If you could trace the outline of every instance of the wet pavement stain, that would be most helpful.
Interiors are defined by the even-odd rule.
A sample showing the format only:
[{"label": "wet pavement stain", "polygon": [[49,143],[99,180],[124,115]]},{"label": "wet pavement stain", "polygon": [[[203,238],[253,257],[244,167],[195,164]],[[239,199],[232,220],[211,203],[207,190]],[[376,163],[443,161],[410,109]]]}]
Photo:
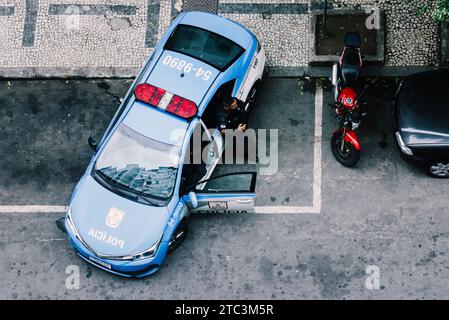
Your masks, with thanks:
[{"label": "wet pavement stain", "polygon": [[418,266],[423,266],[428,264],[434,261],[432,260],[437,257],[437,253],[434,251],[432,251],[428,253],[427,256],[426,256],[418,261],[415,265]]},{"label": "wet pavement stain", "polygon": [[361,278],[365,275],[363,271],[356,271],[351,273],[347,272],[348,268],[343,269],[347,271],[338,271],[333,268],[337,265],[328,255],[317,255],[310,257],[308,265],[309,271],[315,284],[319,286],[320,293],[323,298],[339,299],[350,294],[350,290],[347,288],[350,282],[355,278]]}]

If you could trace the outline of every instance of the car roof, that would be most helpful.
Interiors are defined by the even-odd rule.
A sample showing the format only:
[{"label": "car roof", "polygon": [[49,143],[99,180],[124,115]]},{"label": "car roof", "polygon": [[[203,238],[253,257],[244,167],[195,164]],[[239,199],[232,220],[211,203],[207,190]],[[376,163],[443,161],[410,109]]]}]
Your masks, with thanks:
[{"label": "car roof", "polygon": [[405,132],[404,137],[406,144],[429,143],[449,143],[449,93],[446,82],[449,76],[449,69],[443,69],[439,70],[431,71],[411,75],[405,78],[398,95],[397,102],[398,126]]},{"label": "car roof", "polygon": [[193,11],[189,12],[186,12],[179,23],[199,27],[218,34],[227,38],[235,42],[242,47],[246,49],[251,45],[252,40],[254,36],[250,31],[241,25],[235,22],[220,16],[213,14],[202,12]]},{"label": "car roof", "polygon": [[154,107],[136,100],[132,105],[128,113],[124,119],[123,123],[137,132],[147,137],[164,143],[181,147],[183,143],[183,139],[188,129],[190,122],[186,120]]},{"label": "car roof", "polygon": [[[195,102],[198,106],[200,112],[205,109],[201,105],[211,86],[220,85],[222,80],[217,85],[214,80],[221,79],[220,75],[229,73],[229,68],[222,73],[210,66],[200,61],[181,54],[162,49],[168,35],[165,35],[158,46],[159,49],[157,59],[152,60],[152,56],[148,63],[153,66],[146,71],[138,83],[150,83]],[[181,118],[152,106],[133,99],[128,112],[123,121],[126,125],[149,138],[173,145],[181,146],[183,141],[180,137],[184,137],[189,127],[191,120]],[[217,15],[201,12],[185,12],[178,17],[178,21],[170,28],[174,28],[180,24],[191,25],[214,32],[230,39],[246,49],[252,45],[254,40],[254,35],[242,25]],[[213,72],[208,82],[188,75],[180,79],[179,72],[172,68],[160,71],[164,57],[169,54],[174,57],[193,62],[205,70],[209,69]],[[173,142],[175,136],[179,138]]]}]

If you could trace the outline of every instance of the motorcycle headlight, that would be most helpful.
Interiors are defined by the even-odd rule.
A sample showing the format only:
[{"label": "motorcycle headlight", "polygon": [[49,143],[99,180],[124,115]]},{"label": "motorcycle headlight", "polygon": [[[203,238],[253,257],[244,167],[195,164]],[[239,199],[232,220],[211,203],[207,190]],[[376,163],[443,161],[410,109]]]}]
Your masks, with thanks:
[{"label": "motorcycle headlight", "polygon": [[152,246],[148,249],[140,253],[133,255],[124,256],[120,259],[125,260],[136,260],[150,257],[154,256],[154,255],[156,252],[162,239],[162,234],[160,238],[153,246]]},{"label": "motorcycle headlight", "polygon": [[404,142],[399,132],[396,132],[396,138],[399,146],[402,152],[407,155],[413,155],[413,151],[409,148],[407,146]]}]

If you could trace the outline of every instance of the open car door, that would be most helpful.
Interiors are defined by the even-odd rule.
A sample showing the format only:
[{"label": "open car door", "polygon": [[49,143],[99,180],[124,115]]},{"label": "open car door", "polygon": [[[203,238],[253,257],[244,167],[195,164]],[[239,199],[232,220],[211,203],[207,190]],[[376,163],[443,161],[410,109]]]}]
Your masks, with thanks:
[{"label": "open car door", "polygon": [[205,186],[205,180],[209,179],[218,163],[224,150],[224,140],[221,133],[218,129],[208,131],[210,130],[206,126],[202,120],[199,120],[208,138],[208,144],[204,148],[203,152],[205,152],[205,160],[206,168],[207,172],[203,179],[203,183],[198,184],[196,188],[201,191]]},{"label": "open car door", "polygon": [[198,185],[205,186],[199,191],[196,187],[187,195],[183,197],[191,212],[204,213],[241,213],[254,212],[255,189],[257,172],[240,172],[221,175],[205,180],[199,182]]}]

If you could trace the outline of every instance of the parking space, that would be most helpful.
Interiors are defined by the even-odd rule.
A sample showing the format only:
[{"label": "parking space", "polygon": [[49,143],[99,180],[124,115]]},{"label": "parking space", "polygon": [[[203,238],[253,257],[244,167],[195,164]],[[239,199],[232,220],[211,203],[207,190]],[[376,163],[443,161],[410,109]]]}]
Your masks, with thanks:
[{"label": "parking space", "polygon": [[[425,219],[426,214],[445,219],[448,211],[447,204],[449,193],[447,186],[447,181],[429,178],[420,167],[408,163],[401,158],[392,130],[390,113],[391,103],[395,90],[396,83],[394,79],[380,79],[376,85],[372,85],[368,90],[365,97],[367,115],[357,132],[362,148],[360,161],[355,168],[344,168],[334,159],[330,149],[330,138],[338,123],[329,110],[323,116],[323,157],[322,161],[323,173],[323,206],[326,211],[332,208],[339,208],[338,221],[347,224],[360,223],[365,224],[368,219],[373,219],[388,230],[394,229],[407,223],[411,219]],[[329,89],[325,94],[325,101],[332,101],[332,94]],[[417,224],[418,230],[423,227]]]},{"label": "parking space", "polygon": [[[362,146],[361,160],[354,169],[344,168],[332,157],[329,140],[337,122],[326,105],[333,100],[328,82],[300,79],[269,79],[263,83],[256,108],[250,119],[250,128],[279,129],[279,169],[276,175],[259,175],[257,189],[259,207],[274,206],[312,206],[314,202],[317,142],[321,142],[319,167],[321,176],[320,193],[320,214],[297,214],[285,212],[281,214],[199,214],[192,217],[189,235],[181,248],[169,256],[164,267],[152,277],[134,281],[113,276],[84,263],[74,253],[64,235],[53,223],[60,213],[0,213],[0,282],[3,286],[0,298],[71,298],[172,299],[193,298],[232,299],[356,298],[360,299],[411,298],[446,298],[449,275],[448,227],[449,219],[447,181],[428,178],[420,169],[406,163],[400,157],[391,131],[389,105],[394,87],[394,80],[384,79],[367,91],[368,115],[357,132]],[[0,205],[65,205],[74,185],[86,166],[91,154],[86,142],[88,136],[100,137],[118,105],[119,99],[131,84],[128,80],[88,81],[20,81],[0,84],[0,128],[2,156],[0,170]],[[366,268],[372,264],[380,269],[380,290],[369,290],[364,286]],[[80,290],[66,290],[66,268],[71,265],[80,267]],[[316,87],[324,87],[322,120],[318,131],[316,124]],[[222,165],[218,171],[261,170],[260,165]],[[316,137],[322,126],[322,137]]]},{"label": "parking space", "polygon": [[[90,134],[99,140],[119,104],[119,100],[126,92],[132,81],[129,80],[81,81],[48,81],[20,81],[4,82],[1,89],[2,94],[3,116],[0,123],[3,139],[0,143],[5,155],[1,160],[3,169],[0,173],[3,183],[0,187],[1,200],[0,205],[7,206],[18,205],[65,206],[75,183],[82,174],[92,154],[86,142]],[[248,124],[251,128],[268,130],[266,142],[270,139],[269,129],[278,130],[277,154],[270,155],[268,146],[265,155],[272,162],[273,170],[270,174],[259,175],[257,186],[257,206],[304,206],[311,205],[312,196],[314,131],[314,83],[310,80],[282,79],[265,81],[261,87],[257,107],[252,114]],[[260,172],[261,167],[266,167],[270,164],[260,164],[220,165],[216,173],[256,170]]]},{"label": "parking space", "polygon": [[[312,192],[314,159],[315,95],[315,86],[314,81],[305,79],[300,82],[296,79],[268,79],[262,83],[258,91],[257,105],[250,116],[249,121],[249,127],[256,130],[267,130],[266,140],[267,146],[266,150],[259,150],[258,163],[254,165],[225,164],[218,166],[216,174],[233,171],[255,170],[258,172],[256,205],[262,207],[275,207],[284,206],[295,207],[312,205]],[[270,130],[276,130],[278,136],[276,141],[277,149],[275,154],[270,154]],[[269,164],[263,163],[264,156],[269,160]],[[271,164],[273,171],[267,169]]]},{"label": "parking space", "polygon": [[95,81],[39,81],[1,81],[0,86],[0,104],[2,104],[0,122],[0,147],[2,151],[0,177],[0,205],[65,205],[76,181],[80,178],[91,156],[91,151],[87,145],[87,138],[92,135],[100,138],[118,106],[118,98],[125,93],[130,84],[128,80],[103,82]]}]

